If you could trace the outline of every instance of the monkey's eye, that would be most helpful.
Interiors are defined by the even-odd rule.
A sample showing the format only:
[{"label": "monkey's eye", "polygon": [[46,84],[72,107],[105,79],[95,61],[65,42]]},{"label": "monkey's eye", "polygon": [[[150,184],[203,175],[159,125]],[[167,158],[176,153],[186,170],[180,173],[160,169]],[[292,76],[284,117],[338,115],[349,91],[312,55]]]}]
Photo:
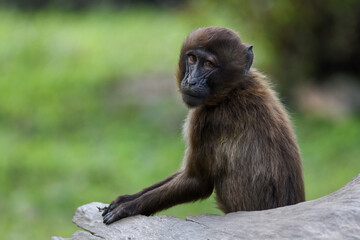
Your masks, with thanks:
[{"label": "monkey's eye", "polygon": [[196,56],[192,55],[188,55],[188,63],[192,65],[195,64],[197,60]]},{"label": "monkey's eye", "polygon": [[213,62],[209,61],[205,61],[204,64],[204,68],[207,70],[212,70],[215,66],[215,64]]}]

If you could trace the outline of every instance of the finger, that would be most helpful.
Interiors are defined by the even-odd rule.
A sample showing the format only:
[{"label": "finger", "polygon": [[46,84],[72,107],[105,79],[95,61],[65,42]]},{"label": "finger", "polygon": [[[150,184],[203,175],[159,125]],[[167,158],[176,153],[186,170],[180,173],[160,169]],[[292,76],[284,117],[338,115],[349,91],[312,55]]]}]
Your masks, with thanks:
[{"label": "finger", "polygon": [[102,214],[102,216],[105,216],[109,211],[109,207],[104,207],[104,209],[102,210],[104,210]]},{"label": "finger", "polygon": [[121,219],[122,218],[126,217],[126,215],[122,212],[124,211],[117,211],[115,212],[110,212],[104,216],[103,223],[107,224],[108,225],[112,223]]},{"label": "finger", "polygon": [[110,219],[111,221],[113,217],[113,213],[111,212],[107,213],[103,218],[103,223],[108,224],[110,224]]},{"label": "finger", "polygon": [[112,203],[109,207],[109,211],[111,211],[115,209],[119,204]]}]

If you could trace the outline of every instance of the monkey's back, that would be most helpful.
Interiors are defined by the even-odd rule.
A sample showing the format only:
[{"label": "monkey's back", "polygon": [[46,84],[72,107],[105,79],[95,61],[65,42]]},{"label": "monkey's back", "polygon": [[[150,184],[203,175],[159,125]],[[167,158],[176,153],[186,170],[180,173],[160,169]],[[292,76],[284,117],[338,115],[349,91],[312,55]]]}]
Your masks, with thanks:
[{"label": "monkey's back", "polygon": [[255,71],[249,73],[250,85],[235,90],[225,102],[214,108],[212,117],[216,125],[212,127],[219,139],[214,151],[216,170],[216,175],[214,183],[219,207],[225,212],[260,210],[294,204],[305,200],[301,159],[296,139],[287,113],[283,106],[264,78]]}]

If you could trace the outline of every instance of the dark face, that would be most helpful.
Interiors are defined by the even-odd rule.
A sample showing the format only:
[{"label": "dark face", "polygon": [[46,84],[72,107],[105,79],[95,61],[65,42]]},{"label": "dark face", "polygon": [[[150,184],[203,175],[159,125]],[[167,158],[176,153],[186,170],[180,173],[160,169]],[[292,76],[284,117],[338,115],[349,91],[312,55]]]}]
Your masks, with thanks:
[{"label": "dark face", "polygon": [[195,107],[200,105],[204,103],[208,98],[210,94],[209,80],[212,74],[218,70],[218,62],[216,56],[209,52],[198,49],[196,50],[190,50],[186,52],[185,60],[186,70],[185,75],[181,82],[180,86],[180,90],[182,94],[182,99],[187,105],[191,107]]}]

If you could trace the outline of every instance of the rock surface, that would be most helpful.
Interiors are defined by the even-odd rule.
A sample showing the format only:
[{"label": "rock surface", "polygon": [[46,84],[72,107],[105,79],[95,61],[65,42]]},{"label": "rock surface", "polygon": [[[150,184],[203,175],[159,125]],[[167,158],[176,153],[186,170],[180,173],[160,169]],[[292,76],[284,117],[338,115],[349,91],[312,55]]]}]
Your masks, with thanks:
[{"label": "rock surface", "polygon": [[[79,207],[76,212],[73,221],[81,228],[89,232],[77,231],[69,240],[95,240],[106,239],[143,240],[172,239],[176,240],[189,239],[261,239],[338,239],[360,239],[360,174],[339,190],[322,198],[293,205],[269,210],[248,212],[237,212],[224,215],[204,215],[187,217],[186,220],[167,216],[137,216],[126,218],[108,226],[102,223],[102,217],[97,207],[105,207],[103,203],[92,203]],[[53,237],[52,240],[63,240],[69,238]]]}]

